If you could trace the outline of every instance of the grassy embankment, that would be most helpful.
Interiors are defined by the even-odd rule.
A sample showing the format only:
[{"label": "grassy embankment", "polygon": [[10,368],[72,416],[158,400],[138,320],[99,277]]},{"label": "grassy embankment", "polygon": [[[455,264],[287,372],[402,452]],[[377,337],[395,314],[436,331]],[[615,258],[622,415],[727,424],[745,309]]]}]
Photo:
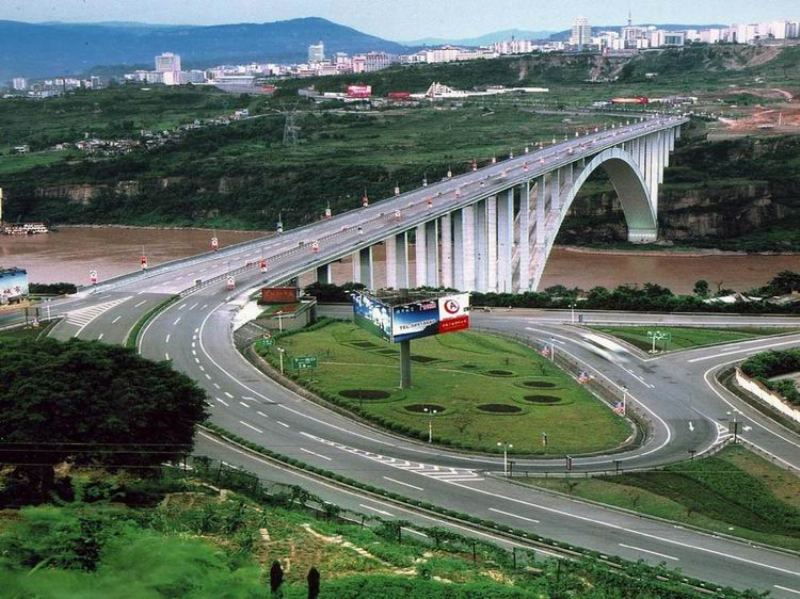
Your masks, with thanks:
[{"label": "grassy embankment", "polygon": [[529,484],[683,523],[764,543],[800,551],[800,480],[793,474],[777,467],[739,446],[725,448],[718,456],[670,465],[659,471],[641,472],[580,480],[528,479]]},{"label": "grassy embankment", "polygon": [[[333,322],[324,326],[279,338],[273,348],[259,347],[258,352],[278,367],[277,346],[285,349],[284,363],[290,367],[293,356],[318,356],[319,368],[312,370],[301,370],[295,374],[301,384],[344,407],[393,430],[427,440],[429,417],[424,408],[437,409],[432,424],[434,441],[472,450],[497,451],[497,441],[513,443],[515,453],[577,454],[611,449],[621,444],[632,433],[627,423],[561,370],[529,348],[495,336],[474,332],[453,333],[414,341],[412,345],[412,389],[399,390],[399,349],[382,341],[352,323]],[[540,437],[542,431],[548,434],[548,447],[542,447]]]},{"label": "grassy embankment", "polygon": [[638,348],[649,352],[652,348],[652,341],[647,332],[657,331],[671,335],[670,341],[660,340],[656,342],[656,351],[675,351],[703,346],[740,341],[784,333],[792,332],[792,329],[761,328],[755,327],[712,328],[690,327],[658,326],[592,326],[591,328],[623,340]]},{"label": "grassy embankment", "polygon": [[[75,499],[61,504],[0,511],[0,585],[4,596],[49,599],[155,599],[171,597],[244,599],[269,596],[269,568],[277,560],[284,571],[283,599],[306,598],[306,573],[314,566],[321,574],[321,599],[356,599],[379,596],[388,599],[534,599],[561,596],[605,598],[655,596],[672,599],[702,596],[681,585],[664,569],[629,563],[613,569],[594,561],[542,561],[519,549],[514,556],[487,543],[466,539],[441,528],[399,535],[398,524],[367,518],[368,527],[344,521],[333,504],[325,504],[325,517],[300,506],[307,501],[321,503],[298,488],[253,485],[248,474],[226,468],[221,479],[201,468],[194,479],[147,478],[73,469],[70,473]],[[728,589],[725,597],[743,596]],[[246,496],[228,489],[242,489]],[[209,479],[215,487],[200,483]]]}]

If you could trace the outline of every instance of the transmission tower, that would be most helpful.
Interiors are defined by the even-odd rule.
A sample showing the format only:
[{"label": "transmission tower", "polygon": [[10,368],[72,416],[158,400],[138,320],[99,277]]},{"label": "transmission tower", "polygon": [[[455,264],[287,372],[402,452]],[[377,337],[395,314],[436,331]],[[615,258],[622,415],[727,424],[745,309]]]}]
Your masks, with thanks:
[{"label": "transmission tower", "polygon": [[292,110],[285,112],[285,122],[283,138],[283,146],[295,146],[298,142],[298,134],[300,127],[295,124],[295,110],[293,107]]}]

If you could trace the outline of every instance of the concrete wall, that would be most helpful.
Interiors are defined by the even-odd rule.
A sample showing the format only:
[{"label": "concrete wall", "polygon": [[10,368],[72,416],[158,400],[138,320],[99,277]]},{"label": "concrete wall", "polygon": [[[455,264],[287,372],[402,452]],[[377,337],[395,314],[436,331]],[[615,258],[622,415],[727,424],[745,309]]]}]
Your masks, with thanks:
[{"label": "concrete wall", "polygon": [[737,367],[734,375],[737,384],[757,398],[767,404],[772,408],[780,413],[796,422],[800,423],[800,410],[791,407],[780,395],[773,392],[768,389],[761,383],[748,377]]}]

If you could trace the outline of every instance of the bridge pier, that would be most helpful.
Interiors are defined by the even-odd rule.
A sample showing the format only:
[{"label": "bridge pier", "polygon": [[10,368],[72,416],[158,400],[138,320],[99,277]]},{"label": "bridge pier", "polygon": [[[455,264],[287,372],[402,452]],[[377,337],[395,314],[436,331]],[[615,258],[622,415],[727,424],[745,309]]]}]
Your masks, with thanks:
[{"label": "bridge pier", "polygon": [[330,263],[323,265],[316,268],[316,274],[317,282],[321,284],[333,284],[332,268]]},{"label": "bridge pier", "polygon": [[498,203],[497,196],[492,196],[486,200],[486,222],[487,244],[486,262],[487,278],[486,286],[488,291],[492,292],[496,292],[498,287]]},{"label": "bridge pier", "polygon": [[407,233],[405,232],[391,236],[385,240],[386,258],[386,287],[394,289],[409,288],[409,267],[408,252]]},{"label": "bridge pier", "polygon": [[427,286],[427,246],[426,223],[417,226],[415,230],[415,270],[416,274],[415,287]]},{"label": "bridge pier", "polygon": [[476,250],[475,261],[475,281],[474,290],[484,293],[488,291],[488,283],[487,260],[488,249],[487,230],[487,210],[486,201],[482,200],[476,204],[475,219],[475,246]]},{"label": "bridge pier", "polygon": [[353,263],[353,282],[364,284],[367,289],[373,289],[374,285],[373,272],[374,274],[373,263],[372,245],[353,253],[352,257]]},{"label": "bridge pier", "polygon": [[518,254],[519,258],[518,263],[519,264],[518,287],[520,291],[526,291],[529,287],[530,238],[531,228],[531,216],[530,205],[531,185],[529,180],[520,186],[519,237],[517,242]]},{"label": "bridge pier", "polygon": [[438,231],[438,220],[433,220],[425,224],[426,249],[425,256],[425,263],[426,281],[428,286],[435,287],[439,287],[439,254]]},{"label": "bridge pier", "polygon": [[451,214],[446,214],[440,220],[441,254],[441,286],[449,288],[454,286],[453,267],[453,244],[452,219]]},{"label": "bridge pier", "polygon": [[536,245],[542,245],[546,244],[545,225],[546,176],[541,176],[537,181],[537,195],[535,211]]},{"label": "bridge pier", "polygon": [[510,188],[505,194],[498,199],[497,210],[497,283],[496,290],[501,293],[512,293],[512,280],[513,272],[512,267],[514,232],[514,188]]}]

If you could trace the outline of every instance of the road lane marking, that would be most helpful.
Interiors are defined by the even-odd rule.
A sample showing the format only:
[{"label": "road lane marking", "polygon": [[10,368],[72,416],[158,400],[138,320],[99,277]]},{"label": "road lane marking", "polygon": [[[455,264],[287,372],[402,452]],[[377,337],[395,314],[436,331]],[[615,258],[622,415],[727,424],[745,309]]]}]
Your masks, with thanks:
[{"label": "road lane marking", "polygon": [[363,508],[380,514],[389,517],[395,517],[392,513],[376,508],[370,506],[365,504],[360,503],[359,506]]},{"label": "road lane marking", "polygon": [[424,489],[420,487],[407,483],[397,480],[383,475],[383,479],[394,483],[400,485],[414,489],[420,491],[424,491]]},{"label": "road lane marking", "polygon": [[235,397],[232,394],[226,391],[226,392],[223,393],[230,399],[232,399]]},{"label": "road lane marking", "polygon": [[428,535],[424,533],[410,528],[402,527],[402,530],[406,532],[420,536],[428,539]]},{"label": "road lane marking", "polygon": [[257,413],[258,415],[268,419],[270,417],[264,413],[260,411],[257,411]]},{"label": "road lane marking", "polygon": [[645,549],[638,547],[625,544],[619,542],[619,546],[625,548],[654,555],[667,559],[675,561],[679,561],[679,558],[665,554],[650,550]]},{"label": "road lane marking", "polygon": [[247,403],[240,401],[239,404],[245,407],[248,408],[250,407]]},{"label": "road lane marking", "polygon": [[284,426],[286,428],[290,428],[290,425],[285,423],[281,421],[277,421],[279,425]]},{"label": "road lane marking", "polygon": [[705,361],[736,354],[751,352],[755,352],[785,345],[798,345],[798,339],[793,339],[793,340],[777,343],[771,343],[763,346],[744,349],[719,353],[708,356],[704,356],[687,360],[688,363],[693,363]]},{"label": "road lane marking", "polygon": [[134,305],[134,308],[137,308],[141,306],[147,302],[147,300],[143,300]]},{"label": "road lane marking", "polygon": [[694,426],[691,420],[688,424],[690,432],[694,432]]},{"label": "road lane marking", "polygon": [[189,306],[189,310],[192,310],[198,306],[199,302],[194,303],[190,308]]},{"label": "road lane marking", "polygon": [[213,382],[213,386],[217,389],[221,389],[221,388],[219,384],[215,382],[214,384]]},{"label": "road lane marking", "polygon": [[[200,370],[201,372],[205,372],[205,368],[201,365],[199,365],[199,371]],[[198,363],[199,364],[199,359],[198,361],[196,357],[196,360]]]},{"label": "road lane marking", "polygon": [[121,315],[119,315],[112,320],[111,324],[115,324],[121,319]]},{"label": "road lane marking", "polygon": [[323,455],[301,447],[300,450],[308,454],[313,455],[319,458],[323,459],[327,461],[332,461],[332,458]]},{"label": "road lane marking", "polygon": [[169,333],[166,335],[165,342],[168,343],[169,343],[171,335]]},{"label": "road lane marking", "polygon": [[488,508],[489,511],[499,514],[519,519],[528,522],[539,524],[540,522],[539,520],[530,518],[507,512],[493,508]]},{"label": "road lane marking", "polygon": [[212,377],[207,373],[205,373],[205,377],[209,380],[211,380]]},{"label": "road lane marking", "polygon": [[184,310],[182,309],[186,308],[186,304],[185,303],[181,305],[176,309],[180,310]]},{"label": "road lane marking", "polygon": [[219,397],[215,397],[216,401],[227,407],[229,407],[229,404],[220,398]]},{"label": "road lane marking", "polygon": [[97,339],[99,341],[101,341],[104,335],[104,333],[100,333]]},{"label": "road lane marking", "polygon": [[174,322],[173,324],[174,326],[179,324],[180,320],[181,322],[181,317],[178,317]]},{"label": "road lane marking", "polygon": [[167,361],[171,360],[170,359],[169,353],[165,353],[165,360]]},{"label": "road lane marking", "polygon": [[255,401],[255,398],[250,396],[242,396],[242,399],[246,401]]},{"label": "road lane marking", "polygon": [[800,590],[797,590],[779,585],[775,584],[774,587],[780,590],[798,594],[800,595]]},{"label": "road lane marking", "polygon": [[239,422],[246,427],[251,429],[260,434],[263,434],[264,431],[260,429],[241,420]]}]

